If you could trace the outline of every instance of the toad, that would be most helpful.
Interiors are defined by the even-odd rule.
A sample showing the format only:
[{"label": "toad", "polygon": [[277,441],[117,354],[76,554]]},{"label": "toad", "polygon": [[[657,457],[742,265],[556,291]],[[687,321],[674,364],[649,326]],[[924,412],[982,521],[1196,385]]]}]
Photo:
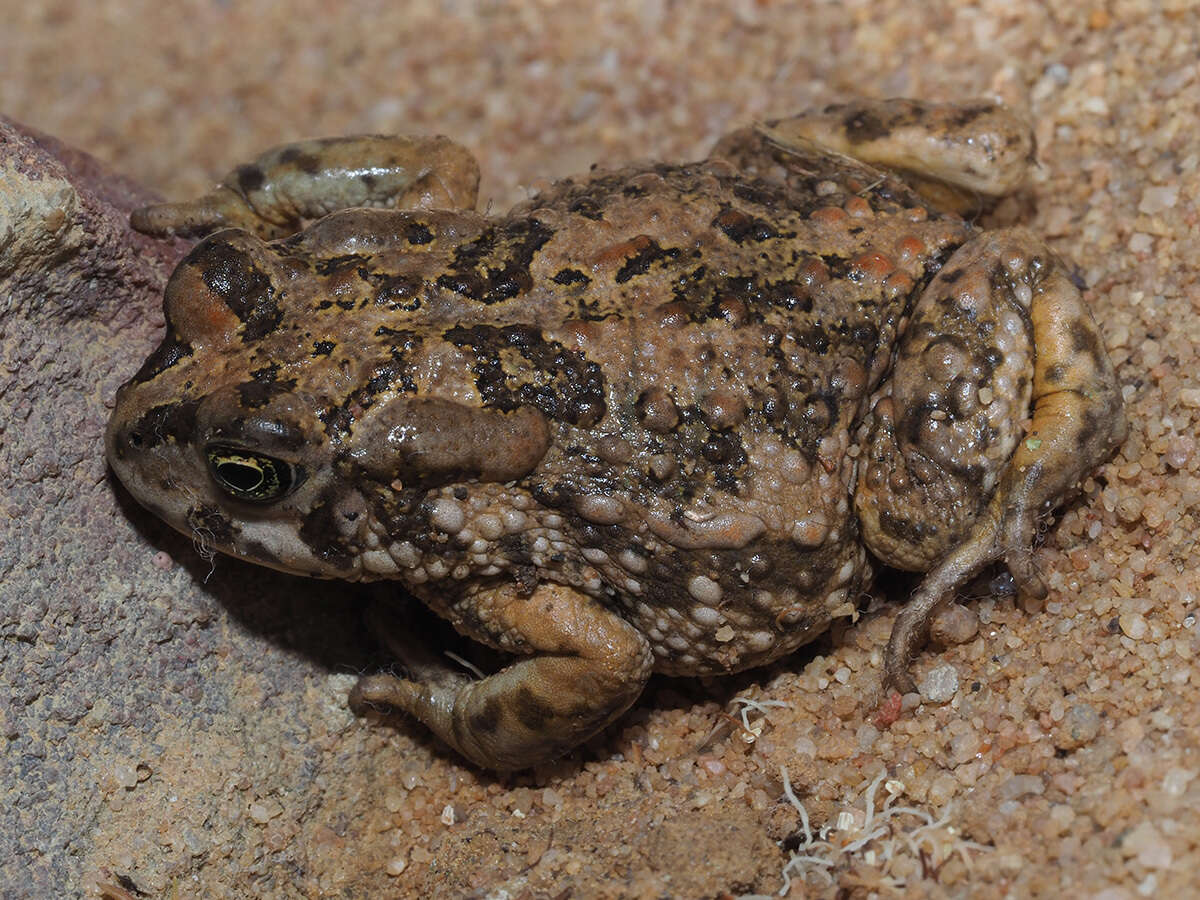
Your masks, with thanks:
[{"label": "toad", "polygon": [[450,668],[400,624],[393,627],[407,670],[362,678],[351,700],[406,710],[473,763],[503,771],[560,756],[609,724],[635,701],[652,671],[692,677],[733,672],[778,660],[852,614],[877,565],[926,574],[896,622],[885,658],[885,682],[901,690],[931,617],[982,566],[1002,561],[1025,594],[1046,593],[1030,559],[1037,523],[1124,438],[1121,396],[1100,333],[1064,263],[1024,228],[979,231],[962,214],[976,199],[1000,196],[1021,185],[1035,150],[1029,128],[993,103],[940,105],[894,100],[837,106],[732,132],[700,163],[633,165],[562,180],[501,216],[476,213],[477,163],[448,138],[363,136],[292,143],[237,168],[208,196],[137,210],[131,224],[149,235],[205,235],[173,272],[165,292],[166,337],[118,394],[106,437],[109,463],[135,498],[178,530],[240,559],[320,578],[392,580],[468,636],[512,657],[509,666],[477,679]]}]

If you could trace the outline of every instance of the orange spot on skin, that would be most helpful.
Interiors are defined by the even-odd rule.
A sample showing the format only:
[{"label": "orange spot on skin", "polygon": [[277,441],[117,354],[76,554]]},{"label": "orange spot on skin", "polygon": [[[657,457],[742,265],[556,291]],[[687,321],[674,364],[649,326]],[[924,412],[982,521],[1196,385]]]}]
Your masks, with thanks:
[{"label": "orange spot on skin", "polygon": [[867,277],[877,281],[881,281],[890,275],[895,268],[891,260],[887,257],[878,253],[863,253],[851,261],[851,266],[858,269]]},{"label": "orange spot on skin", "polygon": [[619,242],[602,249],[595,256],[593,262],[597,265],[621,261],[648,249],[652,242],[649,236],[641,234],[626,241]]},{"label": "orange spot on skin", "polygon": [[820,260],[815,258],[806,261],[800,270],[800,275],[803,282],[808,285],[819,285],[827,283],[829,279],[829,274],[827,266]]},{"label": "orange spot on skin", "polygon": [[563,342],[572,349],[581,351],[602,334],[602,329],[598,327],[598,323],[579,319],[568,319],[563,324]]},{"label": "orange spot on skin", "polygon": [[905,296],[913,290],[915,285],[913,279],[908,275],[901,271],[895,271],[887,277],[883,284],[885,296],[890,299],[894,299],[898,297]]},{"label": "orange spot on skin", "polygon": [[922,255],[926,249],[924,242],[918,238],[913,236],[909,236],[903,238],[896,243],[896,252],[901,262],[908,262]]},{"label": "orange spot on skin", "polygon": [[240,322],[226,304],[206,292],[193,296],[192,301],[179,319],[179,331],[195,342],[202,344],[213,344],[226,343],[232,339],[236,332]]},{"label": "orange spot on skin", "polygon": [[747,311],[744,303],[736,298],[727,296],[721,296],[718,301],[718,309],[722,317],[732,325],[741,325],[745,323],[747,319]]},{"label": "orange spot on skin", "polygon": [[810,216],[810,221],[821,226],[832,227],[844,227],[848,222],[850,217],[843,209],[836,207],[823,207],[814,211]]},{"label": "orange spot on skin", "polygon": [[868,218],[873,217],[874,212],[867,200],[859,196],[851,196],[845,203],[843,208],[848,215],[855,218]]},{"label": "orange spot on skin", "polygon": [[728,209],[723,211],[713,220],[713,224],[722,229],[731,228],[736,228],[744,226],[750,222],[750,217],[740,211],[733,209]]}]

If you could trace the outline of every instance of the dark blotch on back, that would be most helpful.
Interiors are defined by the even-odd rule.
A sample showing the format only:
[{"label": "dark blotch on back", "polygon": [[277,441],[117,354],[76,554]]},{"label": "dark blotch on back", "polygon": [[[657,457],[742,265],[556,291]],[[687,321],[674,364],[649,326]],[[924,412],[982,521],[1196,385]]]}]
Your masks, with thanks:
[{"label": "dark blotch on back", "polygon": [[569,212],[575,213],[594,221],[599,221],[603,219],[603,207],[597,198],[584,195],[575,199],[569,204],[567,208]]},{"label": "dark blotch on back", "polygon": [[368,278],[375,287],[374,304],[395,310],[414,311],[421,307],[425,282],[416,274],[381,275],[372,273]]},{"label": "dark blotch on back", "polygon": [[662,248],[653,240],[647,239],[634,239],[639,242],[639,247],[632,256],[628,259],[615,276],[616,283],[621,284],[627,282],[634,277],[646,273],[654,263],[665,260],[672,260],[677,258],[681,252],[679,248]]},{"label": "dark blotch on back", "polygon": [[411,221],[405,227],[405,236],[409,243],[415,245],[420,245],[427,244],[433,241],[434,237],[433,233],[428,226],[421,222],[417,221]]},{"label": "dark blotch on back", "polygon": [[771,211],[787,208],[789,204],[785,191],[778,186],[774,186],[762,179],[743,179],[734,184],[733,193],[736,198]]},{"label": "dark blotch on back", "polygon": [[394,390],[409,394],[415,393],[417,389],[409,356],[421,343],[421,338],[414,332],[404,329],[395,329],[380,325],[374,334],[387,349],[388,358],[377,362],[371,369],[368,379],[349,392],[341,403],[330,406],[318,413],[318,418],[324,423],[326,433],[331,437],[337,437],[349,431],[352,427],[358,411],[370,408],[381,393]]},{"label": "dark blotch on back", "polygon": [[482,303],[491,304],[510,299],[531,289],[534,283],[529,269],[535,253],[553,236],[553,230],[533,217],[502,221],[490,227],[474,240],[458,247],[446,273],[436,280],[439,286]]},{"label": "dark blotch on back", "polygon": [[485,701],[482,711],[473,714],[470,719],[470,725],[473,732],[494,733],[500,722],[502,710],[500,703],[495,697],[490,697]]},{"label": "dark blotch on back", "polygon": [[739,245],[749,241],[759,242],[779,237],[779,232],[768,222],[764,219],[748,215],[737,210],[727,206],[712,221],[712,226],[720,230],[730,239]]},{"label": "dark blotch on back", "polygon": [[707,279],[700,285],[681,285],[675,292],[675,298],[682,300],[711,291],[712,300],[704,311],[697,310],[692,316],[694,321],[727,317],[721,308],[724,301],[732,299],[743,303],[749,321],[763,321],[776,309],[809,313],[813,307],[812,296],[808,288],[802,283],[787,279],[775,282],[760,281],[756,275],[728,275]]},{"label": "dark blotch on back", "polygon": [[564,268],[555,274],[552,279],[555,283],[563,286],[567,286],[575,284],[581,284],[585,285],[589,283],[591,279],[581,271],[577,269]]},{"label": "dark blotch on back", "polygon": [[[595,424],[605,413],[605,380],[600,366],[558,342],[546,340],[538,329],[525,325],[514,325],[501,328],[488,325],[479,325],[468,328],[459,326],[446,332],[444,338],[459,347],[471,347],[476,353],[472,366],[477,386],[485,406],[511,411],[522,405],[534,406],[549,417],[583,427]],[[528,364],[513,368],[511,350],[515,350]]]},{"label": "dark blotch on back", "polygon": [[314,266],[314,271],[319,275],[328,276],[355,269],[362,264],[368,261],[368,257],[360,254],[346,254],[317,260]]},{"label": "dark blotch on back", "polygon": [[916,522],[896,516],[885,509],[881,509],[879,521],[881,530],[887,535],[911,544],[919,545],[937,532],[936,526],[931,526],[924,523]]},{"label": "dark blotch on back", "polygon": [[954,127],[962,128],[970,124],[982,115],[990,112],[995,108],[990,104],[978,104],[959,107],[949,120],[949,124]]},{"label": "dark blotch on back", "polygon": [[247,554],[255,560],[262,563],[282,568],[282,561],[279,556],[260,542],[256,540],[244,541],[244,548]]},{"label": "dark blotch on back", "polygon": [[306,152],[295,145],[284,150],[280,155],[279,159],[281,163],[294,166],[309,175],[319,173],[321,167],[319,159],[312,154]]},{"label": "dark blotch on back", "polygon": [[277,397],[294,389],[296,385],[296,379],[277,380],[276,375],[279,368],[276,364],[251,372],[252,380],[238,385],[236,389],[241,403],[246,408],[253,409],[266,405]]},{"label": "dark blotch on back", "polygon": [[1072,342],[1072,348],[1074,352],[1087,354],[1097,368],[1102,370],[1103,351],[1099,343],[1096,330],[1083,321],[1075,320],[1070,327]]},{"label": "dark blotch on back", "polygon": [[1078,436],[1078,443],[1083,446],[1089,446],[1101,428],[1106,424],[1104,412],[1089,406],[1084,413]]}]

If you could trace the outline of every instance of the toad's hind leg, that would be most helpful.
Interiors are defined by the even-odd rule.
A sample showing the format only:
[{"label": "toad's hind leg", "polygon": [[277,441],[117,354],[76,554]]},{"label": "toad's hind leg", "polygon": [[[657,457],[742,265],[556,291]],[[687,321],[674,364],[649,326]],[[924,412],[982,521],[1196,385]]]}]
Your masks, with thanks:
[{"label": "toad's hind leg", "polygon": [[272,148],[253,162],[234,168],[213,191],[194,200],[154,205],[133,211],[130,222],[137,231],[158,236],[198,236],[226,227],[238,227],[270,240],[298,232],[305,222],[342,209],[359,207],[472,209],[475,205],[479,176],[478,166],[471,153],[447,138],[364,135],[303,141]]},{"label": "toad's hind leg", "polygon": [[[865,426],[867,457],[860,470],[855,502],[867,546],[889,566],[929,573],[897,620],[886,655],[886,680],[897,688],[910,689],[909,662],[935,610],[952,599],[954,589],[989,562],[1003,559],[1024,594],[1042,596],[1046,591],[1032,566],[1030,551],[1037,518],[1050,510],[1091,469],[1109,457],[1124,438],[1125,425],[1119,389],[1097,327],[1061,262],[1023,228],[983,234],[959,249],[923,292],[900,344],[892,377],[877,395]],[[1032,420],[1027,432],[1021,427],[1032,402]]]},{"label": "toad's hind leg", "polygon": [[399,708],[415,716],[458,752],[482,767],[500,770],[521,769],[558,757],[594,734],[627,709],[639,695],[649,675],[652,657],[645,639],[624,620],[589,597],[565,586],[543,583],[529,596],[522,596],[512,583],[478,591],[458,603],[439,609],[460,632],[504,651],[530,655],[481,680],[470,680],[425,656],[417,660],[398,642],[413,679],[378,674],[361,680],[351,694],[352,707],[373,702]]},{"label": "toad's hind leg", "polygon": [[1008,194],[1024,183],[1034,159],[1035,143],[1030,127],[1007,108],[989,101],[943,104],[904,99],[858,101],[824,108],[759,126],[767,139],[781,148],[813,146],[848,156],[874,166],[903,173],[908,184],[917,189],[937,207],[963,212],[976,207],[978,196],[993,198]]}]

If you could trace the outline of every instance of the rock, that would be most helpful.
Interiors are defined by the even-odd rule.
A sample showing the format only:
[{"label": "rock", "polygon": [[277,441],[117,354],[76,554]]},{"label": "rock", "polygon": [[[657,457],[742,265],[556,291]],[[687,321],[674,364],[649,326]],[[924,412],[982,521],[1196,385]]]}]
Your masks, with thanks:
[{"label": "rock", "polygon": [[[0,885],[20,885],[24,897],[72,896],[85,884],[127,880],[153,895],[184,878],[201,894],[246,894],[256,876],[248,866],[245,883],[219,891],[210,879],[229,877],[219,865],[203,871],[190,836],[204,835],[218,846],[245,846],[251,855],[303,869],[310,834],[357,817],[351,799],[366,786],[355,771],[324,800],[328,785],[300,775],[315,766],[314,743],[353,721],[320,672],[341,663],[359,671],[370,665],[359,617],[347,614],[347,588],[292,579],[223,559],[214,565],[128,498],[107,472],[102,439],[113,395],[162,336],[161,292],[167,275],[189,244],[149,240],[128,230],[129,210],[159,198],[86,155],[7,119],[0,119],[0,674],[5,776],[0,787]],[[260,796],[282,796],[306,830],[278,853],[270,851],[263,827],[246,828],[244,781]],[[324,864],[331,877],[353,885],[360,859]],[[345,754],[355,755],[356,742],[371,740],[366,728],[352,732]],[[337,826],[356,842],[364,833]],[[163,553],[180,565],[160,565]]]}]

